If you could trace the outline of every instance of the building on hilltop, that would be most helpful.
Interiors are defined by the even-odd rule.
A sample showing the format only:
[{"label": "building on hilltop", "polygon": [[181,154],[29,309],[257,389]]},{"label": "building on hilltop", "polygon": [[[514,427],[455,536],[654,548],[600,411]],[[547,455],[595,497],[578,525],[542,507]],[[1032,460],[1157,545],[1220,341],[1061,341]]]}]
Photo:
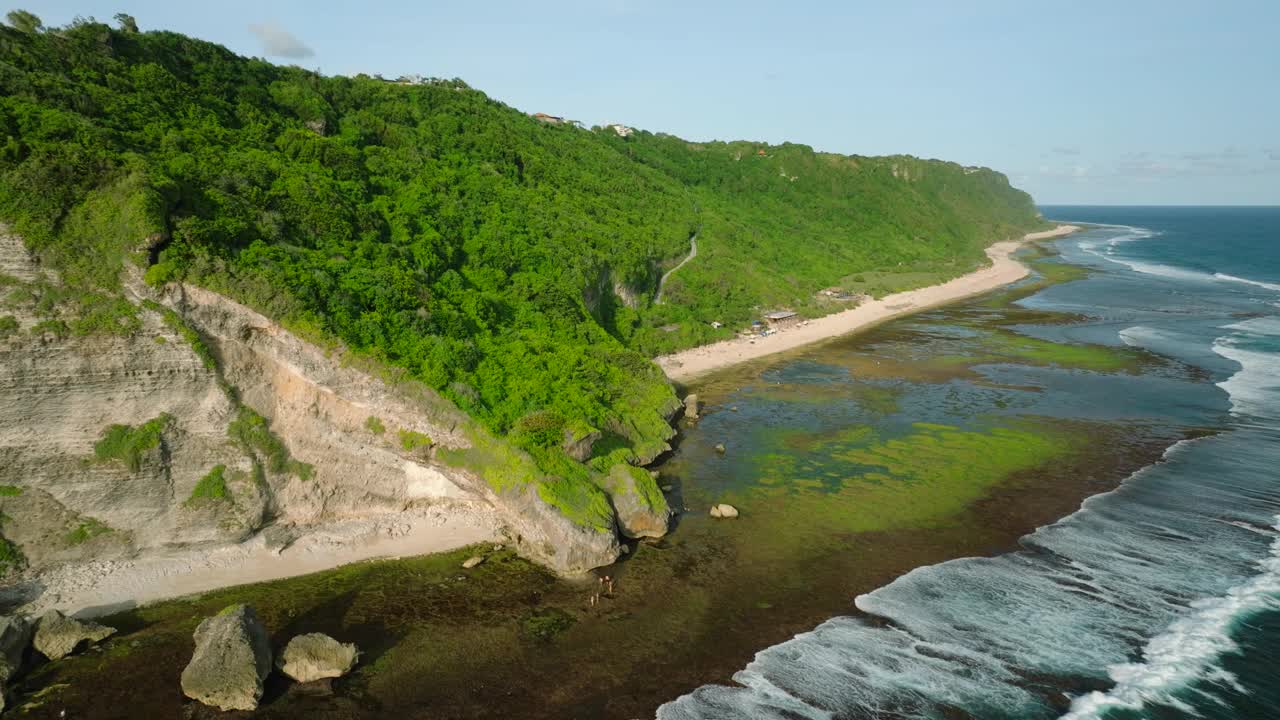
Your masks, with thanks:
[{"label": "building on hilltop", "polygon": [[606,125],[606,127],[613,130],[618,136],[625,138],[631,136],[635,129],[625,125],[616,123]]},{"label": "building on hilltop", "polygon": [[561,124],[565,123],[565,118],[558,116],[554,116],[540,112],[532,113],[532,117],[537,120],[551,124]]}]

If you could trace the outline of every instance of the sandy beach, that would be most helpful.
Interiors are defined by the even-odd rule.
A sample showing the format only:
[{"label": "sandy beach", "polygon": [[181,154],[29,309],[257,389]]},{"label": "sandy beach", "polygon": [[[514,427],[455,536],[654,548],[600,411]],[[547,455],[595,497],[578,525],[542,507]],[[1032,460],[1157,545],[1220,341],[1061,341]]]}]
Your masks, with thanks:
[{"label": "sandy beach", "polygon": [[1060,237],[1079,230],[1075,225],[1060,225],[1052,230],[1026,234],[1021,240],[997,242],[986,249],[991,265],[941,284],[889,295],[840,312],[814,319],[765,337],[737,338],[654,358],[672,380],[683,382],[719,369],[861,330],[889,319],[917,312],[983,293],[1021,279],[1030,273],[1027,267],[1011,256],[1024,242]]}]

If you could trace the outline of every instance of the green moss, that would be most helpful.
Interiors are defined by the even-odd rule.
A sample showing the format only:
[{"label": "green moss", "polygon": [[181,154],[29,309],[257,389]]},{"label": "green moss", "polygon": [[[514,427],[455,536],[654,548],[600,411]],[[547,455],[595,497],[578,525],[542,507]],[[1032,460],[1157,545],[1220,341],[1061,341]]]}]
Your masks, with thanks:
[{"label": "green moss", "polygon": [[22,495],[22,488],[17,486],[9,485],[0,485],[0,497],[10,497]]},{"label": "green moss", "polygon": [[70,545],[74,546],[79,545],[95,537],[113,532],[113,529],[93,518],[87,518],[65,535],[65,541]]},{"label": "green moss", "polygon": [[20,329],[20,325],[14,316],[10,315],[0,316],[0,339],[15,333]]},{"label": "green moss", "polygon": [[604,486],[608,493],[615,498],[621,493],[633,493],[645,507],[658,514],[666,513],[670,509],[665,497],[654,479],[646,469],[623,464],[614,466],[604,480]]},{"label": "green moss", "polygon": [[430,437],[424,434],[405,429],[399,429],[398,434],[401,447],[407,451],[414,451],[420,448],[429,448],[433,443]]},{"label": "green moss", "polygon": [[587,480],[576,478],[547,478],[538,483],[537,492],[541,499],[558,510],[567,518],[576,524],[604,533],[614,532],[614,513],[608,498],[602,490]]},{"label": "green moss", "polygon": [[100,462],[121,461],[132,472],[137,472],[140,468],[142,457],[146,452],[159,446],[161,435],[172,420],[172,416],[165,413],[136,427],[119,424],[109,426],[94,447],[95,457]]},{"label": "green moss", "polygon": [[533,610],[521,620],[521,630],[524,636],[530,639],[541,642],[547,642],[571,627],[577,620],[571,615],[558,607],[546,607]]},{"label": "green moss", "polygon": [[385,426],[380,419],[375,416],[371,415],[365,420],[364,427],[370,432],[376,435],[383,435],[386,431]]},{"label": "green moss", "polygon": [[448,465],[469,470],[483,477],[492,489],[498,492],[509,492],[537,481],[540,476],[539,469],[528,455],[504,440],[495,437],[482,430],[472,428],[466,434],[470,447],[459,449],[439,447],[436,458]]},{"label": "green moss", "polygon": [[197,484],[185,504],[190,506],[198,504],[204,501],[214,501],[228,499],[230,495],[225,476],[225,465],[217,464]]}]

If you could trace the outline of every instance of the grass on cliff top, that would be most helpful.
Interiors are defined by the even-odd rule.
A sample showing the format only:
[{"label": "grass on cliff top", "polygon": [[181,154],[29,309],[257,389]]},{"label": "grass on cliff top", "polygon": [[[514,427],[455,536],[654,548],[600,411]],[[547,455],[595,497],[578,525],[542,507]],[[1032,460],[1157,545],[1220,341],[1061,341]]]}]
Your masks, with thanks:
[{"label": "grass on cliff top", "polygon": [[172,420],[172,416],[166,413],[158,416],[136,427],[122,424],[114,424],[108,427],[94,448],[95,456],[99,462],[119,461],[125,464],[131,472],[137,472],[140,468],[143,455],[148,451],[159,446],[161,435]]}]

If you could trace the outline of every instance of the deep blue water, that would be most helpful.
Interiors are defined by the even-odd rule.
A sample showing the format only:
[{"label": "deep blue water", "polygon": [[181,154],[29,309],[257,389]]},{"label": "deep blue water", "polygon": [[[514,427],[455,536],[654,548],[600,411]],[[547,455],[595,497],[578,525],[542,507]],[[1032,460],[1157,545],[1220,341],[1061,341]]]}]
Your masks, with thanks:
[{"label": "deep blue water", "polygon": [[1162,462],[1137,472],[1112,492],[1088,499],[1077,512],[1022,539],[1022,549],[998,557],[966,559],[920,568],[854,601],[859,613],[834,619],[764,652],[734,677],[735,687],[706,686],[659,709],[661,720],[701,718],[892,718],[1014,720],[1097,719],[1280,718],[1280,680],[1276,656],[1280,649],[1280,208],[1174,208],[1046,207],[1049,218],[1097,223],[1097,227],[1057,243],[1066,261],[1095,268],[1089,279],[1051,287],[1021,302],[1026,306],[1075,312],[1090,318],[1082,323],[1025,329],[1046,338],[1139,346],[1201,369],[1217,390],[1208,400],[1200,394],[1169,393],[1169,409],[1224,417],[1216,435],[1172,446]]}]

